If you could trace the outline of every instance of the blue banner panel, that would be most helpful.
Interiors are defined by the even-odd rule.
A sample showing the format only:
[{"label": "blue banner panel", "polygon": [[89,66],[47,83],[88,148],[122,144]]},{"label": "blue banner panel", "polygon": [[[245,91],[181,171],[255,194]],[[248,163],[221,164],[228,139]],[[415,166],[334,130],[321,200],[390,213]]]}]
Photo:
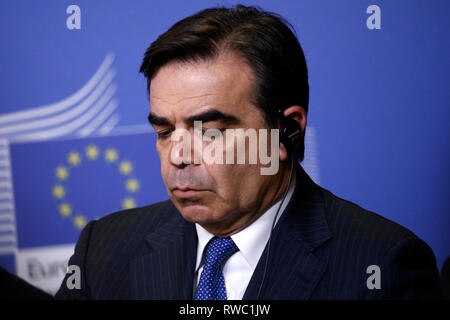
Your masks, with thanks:
[{"label": "blue banner panel", "polygon": [[16,272],[15,257],[13,254],[9,254],[5,255],[0,255],[0,267],[1,267],[6,270],[12,274],[15,274]]}]

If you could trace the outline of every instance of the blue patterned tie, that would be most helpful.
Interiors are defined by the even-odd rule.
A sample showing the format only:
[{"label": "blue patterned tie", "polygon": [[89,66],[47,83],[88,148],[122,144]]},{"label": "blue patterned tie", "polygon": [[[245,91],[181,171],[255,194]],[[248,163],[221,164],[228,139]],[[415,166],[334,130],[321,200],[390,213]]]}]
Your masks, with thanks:
[{"label": "blue patterned tie", "polygon": [[208,244],[206,250],[206,259],[194,297],[194,300],[226,300],[227,298],[223,274],[221,268],[223,263],[234,253],[239,250],[238,248],[231,238],[222,238],[214,237]]}]

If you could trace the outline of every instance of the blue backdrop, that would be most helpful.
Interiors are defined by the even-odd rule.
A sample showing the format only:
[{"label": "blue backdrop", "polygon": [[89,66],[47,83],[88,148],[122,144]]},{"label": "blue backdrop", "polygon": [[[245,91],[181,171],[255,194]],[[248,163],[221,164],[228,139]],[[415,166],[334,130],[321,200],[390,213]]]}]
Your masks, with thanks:
[{"label": "blue backdrop", "polygon": [[[210,6],[236,4],[238,1],[81,1],[20,1],[0,1],[1,72],[0,77],[0,265],[50,292],[54,291],[64,271],[64,266],[82,227],[90,220],[121,209],[148,204],[168,198],[160,175],[153,134],[145,119],[149,109],[145,79],[138,72],[144,51],[155,38],[180,19]],[[448,76],[450,69],[449,21],[450,1],[331,1],[296,0],[286,1],[240,1],[282,14],[293,25],[306,55],[310,79],[310,107],[308,121],[305,168],[319,184],[339,196],[361,205],[407,227],[428,243],[436,255],[439,269],[450,253],[449,158],[449,132],[450,118]],[[378,16],[367,8],[372,5],[378,5]],[[380,29],[368,27],[378,21]]]}]

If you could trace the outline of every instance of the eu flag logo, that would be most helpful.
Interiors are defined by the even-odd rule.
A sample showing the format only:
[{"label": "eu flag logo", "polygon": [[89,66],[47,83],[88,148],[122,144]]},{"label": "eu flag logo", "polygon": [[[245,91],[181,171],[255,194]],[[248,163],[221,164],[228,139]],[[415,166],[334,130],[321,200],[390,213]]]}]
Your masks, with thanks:
[{"label": "eu flag logo", "polygon": [[105,215],[117,211],[142,206],[166,199],[167,195],[160,174],[160,165],[155,148],[155,133],[139,134],[81,139],[15,144],[11,145],[11,154],[19,248],[60,244],[76,242],[79,233],[89,220],[100,218]]},{"label": "eu flag logo", "polygon": [[[67,155],[65,160],[55,168],[54,172],[57,181],[52,189],[52,194],[58,200],[58,210],[62,217],[69,218],[73,221],[74,226],[79,229],[83,228],[87,221],[85,215],[81,212],[76,213],[76,206],[66,200],[70,198],[67,194],[72,179],[82,179],[94,181],[99,179],[95,179],[95,174],[104,170],[109,170],[110,181],[120,180],[120,178],[114,176],[114,174],[123,176],[124,195],[122,198],[121,204],[123,209],[130,209],[136,207],[136,201],[135,197],[140,188],[140,183],[133,171],[133,163],[126,157],[120,160],[119,151],[115,148],[109,148],[102,150],[95,144],[90,144],[83,151],[71,150]],[[94,172],[94,176],[90,177],[88,174],[92,171],[94,167],[98,167]],[[103,210],[108,206],[109,201],[102,206]],[[86,196],[95,195],[95,191]],[[120,190],[115,194],[120,194]],[[105,166],[111,168],[105,169]],[[116,207],[119,204],[115,203]]]}]

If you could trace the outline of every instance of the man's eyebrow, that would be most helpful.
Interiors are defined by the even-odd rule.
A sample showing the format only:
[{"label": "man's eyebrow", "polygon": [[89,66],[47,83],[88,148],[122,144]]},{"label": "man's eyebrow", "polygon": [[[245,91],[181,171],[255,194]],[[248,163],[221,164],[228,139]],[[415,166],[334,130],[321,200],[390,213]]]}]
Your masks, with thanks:
[{"label": "man's eyebrow", "polygon": [[214,110],[209,110],[196,115],[189,116],[184,119],[185,122],[190,123],[196,121],[208,122],[211,121],[220,121],[227,124],[239,124],[241,121],[237,118],[235,116],[218,111],[213,109]]},{"label": "man's eyebrow", "polygon": [[158,116],[155,114],[151,112],[150,112],[148,116],[148,120],[149,122],[152,126],[159,125],[169,125],[171,124],[169,120],[167,118]]}]

